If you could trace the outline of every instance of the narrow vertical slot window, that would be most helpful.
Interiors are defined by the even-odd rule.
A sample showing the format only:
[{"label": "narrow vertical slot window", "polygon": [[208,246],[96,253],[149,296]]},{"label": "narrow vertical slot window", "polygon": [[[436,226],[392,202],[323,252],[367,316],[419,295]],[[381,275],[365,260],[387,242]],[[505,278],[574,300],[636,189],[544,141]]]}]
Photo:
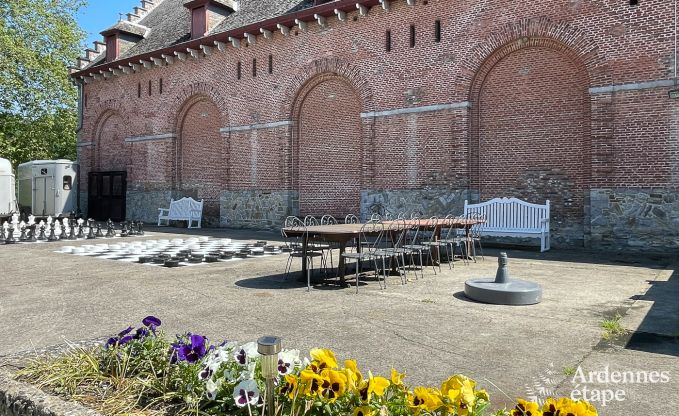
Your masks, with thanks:
[{"label": "narrow vertical slot window", "polygon": [[139,81],[138,86],[138,90],[137,92],[138,98],[141,98],[141,84]]},{"label": "narrow vertical slot window", "polygon": [[257,76],[257,63],[256,58],[253,58],[252,63],[252,76],[255,77]]},{"label": "narrow vertical slot window", "polygon": [[440,20],[436,20],[435,23],[435,42],[438,43],[441,41],[441,22]]},{"label": "narrow vertical slot window", "polygon": [[149,80],[148,85],[148,95],[151,96],[152,94],[152,82],[153,81]]},{"label": "narrow vertical slot window", "polygon": [[163,90],[163,78],[160,78],[159,81],[159,94],[161,94],[162,96]]},{"label": "narrow vertical slot window", "polygon": [[241,80],[242,66],[240,60],[237,64],[237,79]]},{"label": "narrow vertical slot window", "polygon": [[415,47],[416,41],[415,37],[416,35],[415,30],[415,26],[414,25],[410,25],[410,47],[413,48]]},{"label": "narrow vertical slot window", "polygon": [[391,31],[389,30],[386,31],[385,48],[386,52],[390,52],[392,49],[392,44]]},{"label": "narrow vertical slot window", "polygon": [[272,74],[273,72],[273,56],[270,54],[268,57],[268,70],[269,74]]}]

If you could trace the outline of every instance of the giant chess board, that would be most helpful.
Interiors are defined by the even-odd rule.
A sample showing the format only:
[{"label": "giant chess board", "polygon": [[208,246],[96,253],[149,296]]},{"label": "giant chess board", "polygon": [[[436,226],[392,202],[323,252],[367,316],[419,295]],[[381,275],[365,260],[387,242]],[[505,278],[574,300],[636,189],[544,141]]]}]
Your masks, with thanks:
[{"label": "giant chess board", "polygon": [[213,239],[209,237],[193,237],[186,239],[171,239],[149,240],[126,243],[118,243],[72,246],[65,246],[56,252],[80,256],[86,256],[155,266],[170,267],[177,267],[192,266],[270,256],[280,254],[282,251],[280,246],[271,245],[264,241],[253,243],[240,242],[229,239]]}]

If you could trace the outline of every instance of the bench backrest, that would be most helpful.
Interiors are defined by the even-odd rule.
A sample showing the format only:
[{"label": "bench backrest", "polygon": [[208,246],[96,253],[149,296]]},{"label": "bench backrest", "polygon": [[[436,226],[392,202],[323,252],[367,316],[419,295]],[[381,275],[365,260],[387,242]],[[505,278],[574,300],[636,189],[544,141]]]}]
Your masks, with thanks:
[{"label": "bench backrest", "polygon": [[470,204],[465,200],[464,212],[465,216],[474,215],[480,215],[484,217],[486,222],[480,226],[481,228],[500,229],[526,229],[539,230],[548,227],[548,223],[542,220],[549,220],[550,212],[550,203],[548,199],[544,205],[529,203],[516,198],[496,198],[488,201],[476,204]]},{"label": "bench backrest", "polygon": [[192,213],[193,210],[198,210],[202,216],[203,200],[197,201],[192,198],[188,197],[184,197],[176,201],[171,199],[169,214],[170,217],[189,217],[193,215],[195,217],[196,213]]}]

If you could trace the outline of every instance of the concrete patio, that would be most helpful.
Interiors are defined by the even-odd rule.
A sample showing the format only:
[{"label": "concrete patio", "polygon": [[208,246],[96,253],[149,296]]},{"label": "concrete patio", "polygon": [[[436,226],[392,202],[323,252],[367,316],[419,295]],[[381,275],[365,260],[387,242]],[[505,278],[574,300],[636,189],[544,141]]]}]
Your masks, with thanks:
[{"label": "concrete patio", "polygon": [[[486,249],[486,259],[466,266],[460,260],[450,272],[446,263],[436,276],[429,267],[424,278],[401,285],[399,277],[390,277],[387,290],[380,290],[376,281],[368,281],[356,295],[354,288],[318,285],[310,292],[295,278],[284,280],[286,255],[173,269],[55,253],[58,247],[74,243],[60,243],[0,246],[0,328],[0,366],[4,356],[30,356],[30,351],[73,341],[104,338],[152,313],[162,319],[166,334],[189,330],[207,335],[216,342],[226,339],[249,341],[267,333],[284,337],[284,347],[305,350],[318,346],[333,348],[340,359],[356,358],[362,368],[386,374],[392,366],[407,373],[407,384],[438,384],[450,374],[464,373],[489,390],[494,407],[510,406],[515,398],[550,393],[569,395],[577,386],[564,368],[602,373],[608,371],[669,372],[669,383],[586,383],[588,390],[624,390],[625,400],[596,405],[600,415],[673,414],[679,393],[679,268],[668,259],[568,251],[508,250],[511,275],[543,284],[544,302],[534,306],[516,307],[486,305],[469,301],[462,293],[465,279],[494,276],[499,249]],[[274,233],[228,230],[198,230],[199,234],[246,240],[279,240]],[[629,335],[610,342],[602,340],[601,322],[618,314]],[[187,230],[167,228],[147,230],[156,239],[186,235]],[[300,270],[298,259],[292,269]]]}]

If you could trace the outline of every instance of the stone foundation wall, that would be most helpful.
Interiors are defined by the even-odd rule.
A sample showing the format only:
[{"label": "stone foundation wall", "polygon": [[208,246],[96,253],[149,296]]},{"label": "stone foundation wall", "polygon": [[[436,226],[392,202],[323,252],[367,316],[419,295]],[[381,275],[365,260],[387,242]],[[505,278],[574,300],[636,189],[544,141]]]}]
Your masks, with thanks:
[{"label": "stone foundation wall", "polygon": [[126,218],[129,220],[142,221],[146,223],[157,223],[158,217],[158,208],[169,208],[170,199],[176,196],[172,190],[158,191],[129,191],[128,189],[126,203]]},{"label": "stone foundation wall", "polygon": [[423,217],[429,217],[435,215],[443,217],[449,214],[456,215],[462,215],[464,206],[464,200],[468,198],[469,192],[465,189],[453,189],[441,187],[430,187],[432,188],[401,190],[367,190],[361,192],[361,205],[360,209],[362,218],[369,218],[373,212],[382,212],[388,216],[395,217],[402,212],[408,216],[415,211],[421,212]]},{"label": "stone foundation wall", "polygon": [[262,229],[272,229],[280,227],[287,216],[297,214],[299,207],[298,195],[296,191],[278,190],[265,191],[259,190],[248,190],[244,191],[228,191],[220,193],[220,227]]},{"label": "stone foundation wall", "polygon": [[590,192],[591,234],[589,240],[590,248],[608,250],[659,252],[668,253],[679,250],[679,187],[668,188],[610,189],[597,189]]}]

